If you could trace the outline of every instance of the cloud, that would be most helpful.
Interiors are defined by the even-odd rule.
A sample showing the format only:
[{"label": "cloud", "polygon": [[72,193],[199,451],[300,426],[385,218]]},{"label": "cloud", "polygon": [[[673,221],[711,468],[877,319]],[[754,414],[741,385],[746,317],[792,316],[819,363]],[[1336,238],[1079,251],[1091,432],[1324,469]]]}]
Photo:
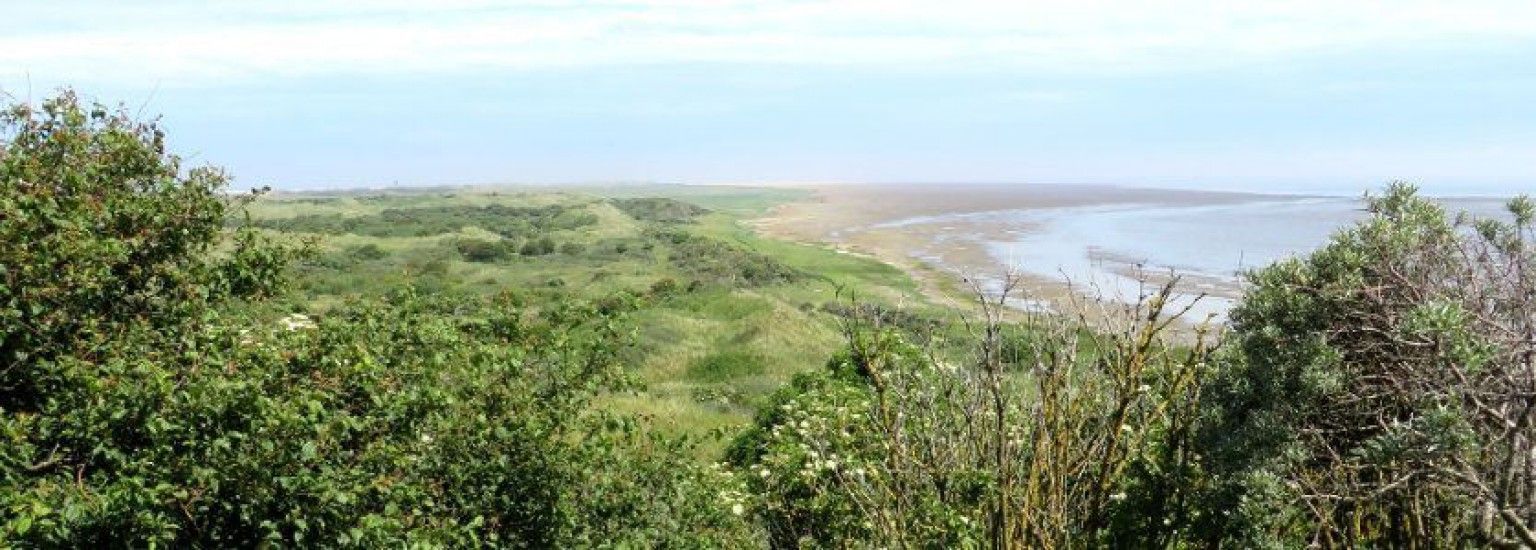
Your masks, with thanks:
[{"label": "cloud", "polygon": [[117,2],[40,2],[14,9],[0,26],[0,83],[21,73],[62,81],[116,84],[158,82],[173,86],[214,86],[253,81],[321,76],[431,74],[697,63],[888,67],[903,70],[1011,70],[1058,74],[1100,74],[1219,69],[1299,56],[1422,47],[1497,48],[1536,42],[1536,2],[1498,0],[1465,2],[1305,0],[1286,2],[1155,1],[1000,2],[975,0],[811,1],[699,1],[519,2],[370,0],[365,2],[270,2],[231,7],[223,3],[182,1],[137,8]]}]

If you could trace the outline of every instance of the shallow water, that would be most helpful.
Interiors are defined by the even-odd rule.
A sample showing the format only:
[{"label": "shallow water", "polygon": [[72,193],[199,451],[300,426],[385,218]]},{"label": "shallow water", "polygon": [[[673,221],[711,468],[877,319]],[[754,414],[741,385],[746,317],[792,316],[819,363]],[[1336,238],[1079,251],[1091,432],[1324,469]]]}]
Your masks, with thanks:
[{"label": "shallow water", "polygon": [[[1011,232],[1006,240],[985,241],[989,254],[1001,264],[1013,266],[1027,273],[1093,287],[1101,294],[1124,301],[1133,300],[1143,289],[1130,274],[1139,268],[1153,275],[1176,273],[1187,276],[1182,287],[1190,294],[1210,293],[1192,313],[1222,317],[1240,291],[1241,272],[1318,249],[1334,233],[1367,216],[1362,200],[1341,198],[1260,198],[1252,201],[1220,204],[1123,204],[1083,207],[1016,210],[905,220],[888,225],[943,223],[951,219],[1031,230]],[[1503,200],[1490,199],[1459,199],[1442,201],[1450,211],[1465,211],[1480,216],[1501,216]]]}]

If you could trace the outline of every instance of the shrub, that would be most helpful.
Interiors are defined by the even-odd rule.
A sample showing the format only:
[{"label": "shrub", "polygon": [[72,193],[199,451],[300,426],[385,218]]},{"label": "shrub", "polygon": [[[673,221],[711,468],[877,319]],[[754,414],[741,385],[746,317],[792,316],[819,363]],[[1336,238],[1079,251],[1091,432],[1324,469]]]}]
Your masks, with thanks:
[{"label": "shrub", "polygon": [[502,241],[493,241],[480,239],[464,238],[458,240],[455,245],[460,254],[469,262],[490,263],[506,259],[510,254],[509,245]]},{"label": "shrub", "polygon": [[711,238],[693,235],[679,231],[648,232],[649,237],[671,245],[668,261],[680,270],[698,280],[705,280],[719,284],[749,286],[764,286],[801,280],[805,274],[768,256]]},{"label": "shrub", "polygon": [[225,237],[221,232],[231,201],[221,193],[228,180],[223,172],[210,166],[183,171],[179,157],[166,153],[163,134],[155,124],[135,121],[121,111],[82,104],[73,93],[66,92],[37,106],[16,105],[0,114],[0,244],[0,365],[0,407],[13,412],[32,410],[48,399],[49,380],[40,371],[56,358],[91,349],[102,340],[139,323],[167,329],[198,319],[223,300],[272,295],[283,283],[277,275],[296,251],[272,246],[248,228],[235,232],[227,254],[210,254]]},{"label": "shrub", "polygon": [[765,370],[765,360],[759,353],[738,349],[726,349],[713,352],[693,362],[688,369],[689,378],[704,382],[723,382],[738,378],[759,374]]},{"label": "shrub", "polygon": [[[1148,545],[1168,546],[1186,509],[1187,444],[1206,347],[1172,347],[1161,334],[1180,314],[1164,310],[1171,286],[1129,309],[1103,332],[1086,331],[1071,320],[1036,316],[1031,326],[1040,336],[1021,342],[1015,353],[1027,354],[1028,376],[1012,375],[999,354],[1009,327],[1001,322],[1004,301],[982,299],[983,315],[974,340],[976,352],[969,362],[953,363],[928,347],[914,344],[893,327],[876,327],[875,317],[853,316],[846,325],[847,350],[832,359],[824,371],[801,374],[760,411],[753,427],[733,442],[729,455],[759,499],[756,510],[776,547],[872,545],[899,547],[1043,547]],[[1116,521],[1132,515],[1136,522]]]},{"label": "shrub", "polygon": [[1536,497],[1522,487],[1536,479],[1533,440],[1517,433],[1532,419],[1536,373],[1533,369],[1536,285],[1530,277],[1532,203],[1520,198],[1509,204],[1514,224],[1488,220],[1458,222],[1406,185],[1398,184],[1368,202],[1371,218],[1335,236],[1332,242],[1309,257],[1282,262],[1250,274],[1252,288],[1233,312],[1233,343],[1211,388],[1202,454],[1215,482],[1196,530],[1212,543],[1406,547],[1535,545]]},{"label": "shrub", "polygon": [[376,215],[346,216],[339,214],[308,214],[287,218],[267,219],[256,222],[259,227],[289,232],[328,234],[353,234],[377,237],[425,237],[457,232],[466,227],[479,227],[510,239],[523,239],[544,232],[575,229],[595,224],[597,220],[595,215],[579,207],[564,205],[551,205],[535,207],[455,205],[384,209]]},{"label": "shrub", "polygon": [[697,216],[709,213],[708,209],[689,203],[670,198],[649,197],[643,198],[610,199],[610,203],[633,218],[640,221],[666,223],[692,223]]},{"label": "shrub", "polygon": [[551,254],[556,250],[556,246],[553,240],[547,236],[536,239],[532,239],[524,243],[519,252],[522,256],[541,256]]},{"label": "shrub", "polygon": [[278,287],[289,250],[272,247],[248,231],[237,232],[227,254],[213,255],[227,211],[217,170],[180,174],[174,158],[164,154],[159,129],[98,108],[88,111],[68,93],[36,110],[23,106],[8,111],[0,160],[0,254],[5,280],[0,322],[5,340],[0,406],[0,547],[467,546],[744,546],[754,534],[733,508],[740,500],[740,481],[728,471],[693,465],[688,445],[645,433],[630,419],[590,406],[597,394],[629,386],[617,357],[626,342],[621,310],[558,299],[529,311],[511,299],[488,301],[406,294],[339,307],[319,317],[296,313],[275,319],[228,306],[230,298],[262,299]]},{"label": "shrub", "polygon": [[389,256],[389,252],[373,243],[369,243],[363,245],[351,247],[347,250],[348,255],[359,260],[368,261],[379,260]]}]

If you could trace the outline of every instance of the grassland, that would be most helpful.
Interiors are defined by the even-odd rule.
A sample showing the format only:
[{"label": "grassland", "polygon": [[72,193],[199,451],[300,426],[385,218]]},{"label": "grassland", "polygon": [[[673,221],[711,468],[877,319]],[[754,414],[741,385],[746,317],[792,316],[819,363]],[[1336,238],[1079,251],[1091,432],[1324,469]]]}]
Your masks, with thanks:
[{"label": "grassland", "polygon": [[855,294],[860,302],[900,306],[919,315],[948,315],[922,298],[914,281],[892,265],[828,248],[761,237],[745,222],[780,204],[805,197],[802,190],[664,185],[562,188],[438,189],[409,191],[278,194],[250,205],[252,222],[278,238],[312,240],[317,256],[299,267],[298,285],[283,307],[318,314],[349,299],[412,286],[423,292],[508,293],[532,303],[549,296],[575,294],[592,300],[625,299],[640,305],[632,317],[637,338],[629,360],[644,389],[635,394],[610,396],[614,408],[637,413],[669,431],[701,436],[746,422],[765,397],[795,373],[824,363],[841,345],[839,301]]}]

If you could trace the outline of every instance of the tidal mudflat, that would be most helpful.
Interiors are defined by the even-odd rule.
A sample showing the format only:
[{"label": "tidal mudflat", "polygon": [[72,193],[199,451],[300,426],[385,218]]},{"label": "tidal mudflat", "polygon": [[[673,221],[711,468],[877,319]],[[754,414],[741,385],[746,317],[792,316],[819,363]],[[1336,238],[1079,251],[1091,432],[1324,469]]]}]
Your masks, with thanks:
[{"label": "tidal mudflat", "polygon": [[[782,236],[820,241],[885,260],[934,277],[936,272],[971,280],[994,281],[1010,267],[1027,278],[1023,307],[1054,308],[1067,298],[1089,294],[1130,302],[1147,289],[1139,281],[1158,283],[1174,275],[1180,276],[1181,301],[1202,297],[1193,313],[1222,318],[1242,289],[1242,272],[1311,251],[1324,243],[1330,235],[1367,215],[1361,197],[1274,195],[1076,185],[911,185],[885,186],[846,185],[817,187],[814,200],[787,205],[759,223],[761,230]],[[1501,199],[1445,199],[1449,210],[1499,216]],[[941,282],[929,280],[926,286],[937,289]]]}]

